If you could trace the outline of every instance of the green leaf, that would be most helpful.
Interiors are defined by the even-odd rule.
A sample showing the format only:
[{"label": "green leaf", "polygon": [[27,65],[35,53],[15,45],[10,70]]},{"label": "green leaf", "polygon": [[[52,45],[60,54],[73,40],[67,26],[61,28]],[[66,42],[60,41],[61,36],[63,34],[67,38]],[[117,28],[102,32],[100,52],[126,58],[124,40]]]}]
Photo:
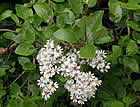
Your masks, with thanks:
[{"label": "green leaf", "polygon": [[88,0],[88,7],[90,8],[95,6],[97,1],[98,0]]},{"label": "green leaf", "polygon": [[[40,89],[34,84],[30,84],[32,85],[29,85],[30,92],[32,92],[32,96],[37,97],[40,99],[42,98],[39,96],[38,95],[40,91],[39,92]],[[33,99],[33,98],[32,97],[32,99]]]},{"label": "green leaf", "polygon": [[[101,39],[97,41],[97,44],[101,44],[112,41],[112,37],[108,36],[107,37],[108,33],[104,27],[102,25],[102,19],[104,12],[105,11],[97,11],[93,13],[91,13],[89,17],[84,16],[80,19],[76,20],[75,26],[76,25],[82,30],[80,31],[84,33],[82,33],[83,35],[86,31],[87,36],[87,40],[88,44],[93,44],[93,40],[95,42],[97,38],[99,38]],[[101,31],[102,29],[104,33],[99,33],[101,32]],[[102,36],[103,36],[106,37],[102,39]],[[101,34],[101,36],[99,35]],[[105,31],[107,32],[104,32]],[[105,33],[105,36],[104,35]]]},{"label": "green leaf", "polygon": [[64,2],[64,0],[52,0],[59,3],[60,2]]},{"label": "green leaf", "polygon": [[18,33],[19,34],[11,39],[18,43],[28,42],[33,43],[35,40],[35,35],[36,31],[34,29],[30,23],[30,25],[26,23],[24,23],[24,29],[20,31],[22,32]]},{"label": "green leaf", "polygon": [[4,36],[6,39],[15,40],[13,39],[17,36],[13,33],[11,32],[6,32],[3,34],[3,38]]},{"label": "green leaf", "polygon": [[0,68],[0,77],[2,77],[6,75],[5,69],[6,70],[5,68]]},{"label": "green leaf", "polygon": [[86,21],[84,23],[84,30],[86,27],[87,38],[87,42],[92,44],[93,42],[94,33],[95,33],[102,29],[102,19],[104,12],[105,11],[97,11],[91,14],[90,15],[88,18],[84,17],[86,18],[82,21]]},{"label": "green leaf", "polygon": [[36,32],[32,31],[32,29],[24,29],[26,30],[22,30],[19,34],[18,32],[18,35],[16,35],[12,33],[6,32],[6,34],[5,32],[3,36],[8,39],[10,39],[16,42],[17,43],[29,42],[32,43],[35,41],[35,33]]},{"label": "green leaf", "polygon": [[128,68],[133,72],[139,72],[139,66],[136,60],[132,57],[123,57],[123,61],[124,67]]},{"label": "green leaf", "polygon": [[14,83],[10,85],[10,90],[12,97],[17,97],[19,95],[20,91],[20,86],[16,83]]},{"label": "green leaf", "polygon": [[45,4],[36,4],[33,6],[35,10],[37,15],[41,17],[45,22],[49,22],[51,18],[51,14],[49,10],[49,5]]},{"label": "green leaf", "polygon": [[124,107],[124,104],[122,102],[115,100],[117,101],[113,101],[111,107]]},{"label": "green leaf", "polygon": [[20,98],[15,98],[17,99],[13,99],[8,103],[7,107],[24,107],[23,104],[23,100]]},{"label": "green leaf", "polygon": [[139,33],[135,31],[133,31],[132,34],[133,39],[137,41],[137,43],[139,43],[140,45],[140,33]]},{"label": "green leaf", "polygon": [[11,19],[17,24],[15,25],[20,25],[19,19],[18,18],[15,14],[11,14]]},{"label": "green leaf", "polygon": [[0,100],[6,93],[6,91],[2,89],[0,89]]},{"label": "green leaf", "polygon": [[53,33],[57,31],[57,27],[55,26],[46,26],[48,27],[43,27],[42,30],[42,35],[39,35],[42,40],[45,41],[47,40],[45,39],[49,39],[51,35],[52,37]]},{"label": "green leaf", "polygon": [[126,53],[129,55],[133,55],[137,53],[137,45],[135,41],[134,40],[130,40],[128,43],[126,50]]},{"label": "green leaf", "polygon": [[11,73],[15,72],[16,68],[12,68],[8,71]]},{"label": "green leaf", "polygon": [[103,101],[103,107],[111,107],[112,101]]},{"label": "green leaf", "polygon": [[42,21],[41,17],[39,17],[39,16],[35,14],[32,18],[31,23],[32,21],[32,24],[36,25],[34,26],[39,26],[40,25]]},{"label": "green leaf", "polygon": [[89,5],[87,6],[90,8],[95,6],[97,1],[98,0],[88,0],[88,3],[86,3],[86,0],[83,0],[84,3]]},{"label": "green leaf", "polygon": [[31,62],[29,58],[27,57],[23,57],[19,56],[18,59],[19,64],[22,65],[26,63]]},{"label": "green leaf", "polygon": [[139,79],[137,80],[136,80],[132,86],[132,88],[136,91],[140,91],[140,79]]},{"label": "green leaf", "polygon": [[88,17],[87,16],[83,16],[82,18],[75,20],[74,30],[75,28],[76,30],[75,31],[79,33],[80,37],[82,37],[82,40],[84,40],[86,29],[85,30],[88,19]]},{"label": "green leaf", "polygon": [[25,33],[26,32],[22,30],[22,32],[18,33],[19,34],[11,39],[17,43],[23,43],[24,41]]},{"label": "green leaf", "polygon": [[136,10],[134,13],[134,14],[139,16],[140,14],[140,10]]},{"label": "green leaf", "polygon": [[31,16],[33,16],[33,12],[32,9],[30,9],[24,6],[25,5],[16,4],[16,12],[19,17],[25,20],[26,19]]},{"label": "green leaf", "polygon": [[62,76],[58,76],[57,78],[63,83],[65,83],[67,80],[67,78],[65,78]]},{"label": "green leaf", "polygon": [[140,5],[139,4],[140,2],[137,0],[128,0],[128,3],[118,2],[123,8],[134,10],[140,9]]},{"label": "green leaf", "polygon": [[28,63],[25,63],[22,65],[24,70],[32,70],[36,69],[36,65],[30,62],[26,62]]},{"label": "green leaf", "polygon": [[140,29],[138,25],[135,21],[128,21],[128,25],[133,29],[137,31],[140,31]]},{"label": "green leaf", "polygon": [[136,60],[139,65],[140,63],[140,55],[134,55],[134,57]]},{"label": "green leaf", "polygon": [[61,27],[64,27],[66,23],[67,24],[72,25],[74,22],[75,17],[73,13],[73,12],[68,9],[64,9],[64,11],[57,15],[56,20],[57,25]]},{"label": "green leaf", "polygon": [[115,100],[115,96],[111,88],[108,88],[106,87],[102,89],[99,89],[97,94],[97,98],[107,101],[110,101]]},{"label": "green leaf", "polygon": [[81,57],[90,58],[95,57],[96,53],[96,47],[93,45],[85,45],[84,47],[80,48],[80,55]]},{"label": "green leaf", "polygon": [[35,41],[35,32],[30,29],[26,29],[25,31],[24,40],[32,43]]},{"label": "green leaf", "polygon": [[122,10],[120,6],[117,2],[119,1],[117,0],[109,0],[109,5],[108,3],[109,7],[109,11],[110,17],[109,17],[111,21],[115,22],[116,23],[117,23],[121,20],[122,16]]},{"label": "green leaf", "polygon": [[87,26],[86,24],[87,30],[87,35],[89,35],[92,31],[92,33],[95,32],[100,31],[98,30],[102,29],[102,20],[104,12],[105,11],[97,11],[95,12],[90,14],[90,15],[87,20],[87,24],[86,22]]},{"label": "green leaf", "polygon": [[136,95],[130,94],[128,95],[127,96],[123,98],[123,102],[128,104],[132,104],[136,102],[137,98]]},{"label": "green leaf", "polygon": [[127,35],[123,36],[122,35],[119,41],[119,44],[125,47],[127,46],[130,40],[129,36]]},{"label": "green leaf", "polygon": [[26,107],[38,107],[38,106],[35,102],[34,100],[33,102],[33,100],[29,98],[25,98],[24,103],[23,101],[23,106]]},{"label": "green leaf", "polygon": [[75,43],[79,40],[78,39],[77,35],[75,35],[75,31],[74,33],[70,28],[62,28],[60,29],[55,32],[54,33],[53,35],[56,39],[65,41],[73,43]]},{"label": "green leaf", "polygon": [[45,3],[47,1],[45,0],[38,0],[37,3],[40,4]]},{"label": "green leaf", "polygon": [[1,14],[0,15],[0,21],[5,19],[11,16],[12,12],[11,10],[7,10],[5,11]]},{"label": "green leaf", "polygon": [[[108,85],[107,84],[105,85],[110,86],[113,90],[115,94],[116,94],[118,98],[122,98],[122,97],[126,96],[126,90],[122,83],[120,79],[116,77],[113,77],[113,75],[110,75],[110,76],[106,78],[108,83]],[[111,78],[111,82],[109,84],[109,82]],[[116,83],[116,81],[117,81],[117,82]],[[117,87],[119,88],[116,88]]]},{"label": "green leaf", "polygon": [[65,5],[61,3],[56,3],[58,4],[52,5],[56,13],[60,13],[64,11],[65,7]]},{"label": "green leaf", "polygon": [[77,14],[81,14],[83,10],[83,7],[82,0],[69,0],[69,3],[73,11]]},{"label": "green leaf", "polygon": [[116,59],[121,55],[122,49],[120,46],[114,45],[112,47],[113,54],[112,52],[112,58],[115,59]]},{"label": "green leaf", "polygon": [[104,26],[103,28],[93,34],[93,41],[97,44],[101,44],[108,43],[114,41],[113,37],[112,32],[108,32],[106,28]]},{"label": "green leaf", "polygon": [[24,43],[19,44],[15,51],[16,54],[26,56],[32,55],[35,50],[36,50],[33,45],[32,45],[29,43],[26,42]]}]

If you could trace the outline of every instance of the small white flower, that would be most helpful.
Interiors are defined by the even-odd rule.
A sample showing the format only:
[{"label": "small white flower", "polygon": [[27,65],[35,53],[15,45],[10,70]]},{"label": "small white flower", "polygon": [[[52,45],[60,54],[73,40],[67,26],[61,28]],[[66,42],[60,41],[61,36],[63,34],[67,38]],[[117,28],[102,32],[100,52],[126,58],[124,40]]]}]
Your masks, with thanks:
[{"label": "small white flower", "polygon": [[106,56],[107,52],[106,54],[104,50],[98,50],[96,51],[97,57],[102,57],[106,58]]},{"label": "small white flower", "polygon": [[90,73],[92,72],[90,71],[87,73],[86,74],[89,81],[95,80],[93,79],[95,78],[94,74]]},{"label": "small white flower", "polygon": [[78,101],[78,104],[82,104],[80,105],[85,104],[83,103],[87,101],[87,98],[84,97],[80,97]]},{"label": "small white flower", "polygon": [[70,94],[70,98],[72,101],[77,103],[78,102],[77,97],[75,94]]},{"label": "small white flower", "polygon": [[95,92],[90,88],[88,88],[85,93],[85,96],[90,99],[91,97],[95,97],[94,94],[95,96]]},{"label": "small white flower", "polygon": [[72,91],[72,87],[74,83],[74,80],[72,79],[70,80],[69,80],[65,83],[64,87],[69,91]]},{"label": "small white flower", "polygon": [[72,89],[71,93],[78,94],[80,89],[79,90],[79,86],[75,84],[72,85]]},{"label": "small white flower", "polygon": [[102,81],[101,80],[97,80],[99,79],[97,78],[96,77],[94,81],[97,86],[101,85]]},{"label": "small white flower", "polygon": [[96,62],[97,68],[98,70],[104,67],[105,65],[105,60],[97,60]]},{"label": "small white flower", "polygon": [[43,91],[42,93],[42,97],[46,100],[48,100],[50,97],[51,93],[46,91]]},{"label": "small white flower", "polygon": [[38,83],[36,84],[42,88],[45,87],[44,81],[40,80],[37,80]]}]

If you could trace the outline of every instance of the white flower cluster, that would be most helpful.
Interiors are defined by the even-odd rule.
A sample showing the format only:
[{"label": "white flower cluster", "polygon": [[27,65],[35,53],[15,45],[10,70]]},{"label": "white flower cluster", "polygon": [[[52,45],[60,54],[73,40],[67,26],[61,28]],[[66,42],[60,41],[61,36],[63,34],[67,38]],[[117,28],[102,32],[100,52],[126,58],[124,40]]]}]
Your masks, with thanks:
[{"label": "white flower cluster", "polygon": [[96,50],[96,57],[95,58],[91,58],[87,60],[88,64],[93,68],[95,68],[95,67],[101,72],[108,72],[108,71],[110,68],[110,63],[107,63],[107,61],[105,61],[106,56],[107,52],[106,54],[105,51],[101,50]]},{"label": "white flower cluster", "polygon": [[75,102],[79,104],[84,104],[84,102],[85,102],[92,97],[96,97],[94,96],[95,94],[96,89],[97,91],[97,86],[101,85],[101,82],[103,81],[99,80],[98,79],[98,78],[94,76],[95,75],[90,72],[87,73],[83,72],[79,72],[77,76],[73,78],[71,78],[66,82],[64,87],[70,92],[71,100],[73,100],[73,102]]},{"label": "white flower cluster", "polygon": [[44,46],[45,47],[40,50],[38,56],[37,54],[37,59],[39,63],[40,67],[40,72],[41,70],[40,74],[42,75],[40,79],[39,81],[38,79],[38,84],[42,89],[43,87],[42,97],[46,100],[51,97],[49,96],[51,95],[57,90],[55,89],[59,87],[58,86],[57,82],[54,83],[50,78],[54,76],[56,73],[60,73],[58,72],[60,71],[58,65],[57,67],[57,62],[59,58],[63,55],[63,51],[61,47],[59,45],[55,45],[53,40],[48,40]]},{"label": "white flower cluster", "polygon": [[42,97],[46,100],[57,90],[55,89],[59,87],[58,86],[57,82],[54,82],[50,79],[56,74],[60,74],[68,79],[64,85],[64,89],[65,87],[70,93],[70,97],[72,101],[78,103],[78,104],[82,104],[95,95],[95,91],[97,90],[97,86],[101,85],[102,80],[98,80],[98,78],[94,76],[94,74],[89,71],[90,72],[83,72],[82,64],[88,62],[89,65],[93,68],[98,67],[96,68],[102,72],[106,71],[107,72],[110,67],[110,63],[108,63],[104,60],[106,57],[106,53],[105,52],[101,50],[100,52],[99,49],[96,53],[96,57],[91,59],[85,59],[80,57],[79,51],[74,50],[74,52],[69,52],[65,55],[64,56],[63,49],[59,46],[61,45],[55,45],[53,40],[48,40],[44,46],[39,52],[37,59],[39,63],[40,67],[40,74],[42,75],[40,79],[41,80],[37,80],[40,87],[43,88]]}]

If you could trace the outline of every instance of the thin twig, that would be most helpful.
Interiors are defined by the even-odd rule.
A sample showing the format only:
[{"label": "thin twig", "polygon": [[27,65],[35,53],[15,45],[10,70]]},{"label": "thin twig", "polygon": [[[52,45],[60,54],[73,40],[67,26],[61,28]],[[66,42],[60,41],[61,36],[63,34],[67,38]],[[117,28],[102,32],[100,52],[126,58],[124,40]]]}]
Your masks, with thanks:
[{"label": "thin twig", "polygon": [[16,82],[26,71],[23,71],[11,84]]},{"label": "thin twig", "polygon": [[12,51],[10,51],[6,59],[3,63],[3,65],[7,63],[11,55]]},{"label": "thin twig", "polygon": [[35,64],[35,60],[37,59],[33,58],[33,64]]},{"label": "thin twig", "polygon": [[128,35],[130,38],[131,31],[130,30],[130,26],[127,24]]},{"label": "thin twig", "polygon": [[117,31],[115,30],[114,29],[115,33],[115,36],[118,41],[119,41],[119,36]]},{"label": "thin twig", "polygon": [[0,55],[4,54],[8,52],[10,49],[10,51],[17,46],[17,43],[13,43],[13,44],[8,46],[8,48],[0,48]]},{"label": "thin twig", "polygon": [[20,88],[22,88],[26,83],[29,79],[29,75],[27,78],[22,84]]},{"label": "thin twig", "polygon": [[52,11],[53,13],[51,6],[50,7],[51,3],[50,5],[51,1],[52,0],[48,0],[49,6],[49,12],[50,10],[51,17],[53,24],[55,24],[55,20],[54,22]]},{"label": "thin twig", "polygon": [[88,4],[86,4],[85,7],[85,15],[87,15],[88,9]]},{"label": "thin twig", "polygon": [[10,32],[17,33],[16,31],[9,29],[0,29],[0,33],[2,31],[4,31]]},{"label": "thin twig", "polygon": [[85,44],[87,41],[87,36],[86,27],[86,23],[85,25]]},{"label": "thin twig", "polygon": [[30,82],[28,78],[27,83],[27,88],[26,93],[27,91],[27,96],[30,96],[29,84]]},{"label": "thin twig", "polygon": [[5,54],[8,50],[8,48],[0,48],[0,55]]},{"label": "thin twig", "polygon": [[[127,24],[127,25],[128,34],[129,38],[131,33],[129,24]],[[130,18],[128,11],[127,14],[127,20],[131,19]]]}]

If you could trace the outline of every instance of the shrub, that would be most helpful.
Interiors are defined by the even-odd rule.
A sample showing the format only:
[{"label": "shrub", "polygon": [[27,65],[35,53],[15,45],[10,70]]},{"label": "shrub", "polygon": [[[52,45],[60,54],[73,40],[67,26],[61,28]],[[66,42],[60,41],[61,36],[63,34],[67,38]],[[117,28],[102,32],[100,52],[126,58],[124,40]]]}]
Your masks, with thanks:
[{"label": "shrub", "polygon": [[140,104],[139,90],[140,92],[140,72],[139,68],[140,60],[140,52],[139,48],[140,44],[140,30],[139,26],[140,18],[140,0],[20,0],[22,1],[15,0],[14,2],[8,1],[4,1],[0,3],[0,107],[68,107],[80,107],[78,106],[87,107],[138,107]]}]

